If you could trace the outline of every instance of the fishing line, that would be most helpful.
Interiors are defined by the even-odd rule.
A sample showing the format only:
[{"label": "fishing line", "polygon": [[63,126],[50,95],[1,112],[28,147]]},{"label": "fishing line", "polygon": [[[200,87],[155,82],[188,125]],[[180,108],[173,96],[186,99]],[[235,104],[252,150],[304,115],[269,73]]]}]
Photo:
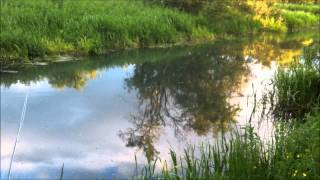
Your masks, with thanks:
[{"label": "fishing line", "polygon": [[8,174],[8,180],[12,179],[11,178],[10,176],[11,174],[11,169],[13,161],[16,148],[17,142],[19,139],[21,130],[23,126],[24,121],[27,107],[28,95],[29,93],[27,92],[24,103],[21,115],[19,127],[16,137],[14,145],[13,150],[11,157],[9,169]]}]

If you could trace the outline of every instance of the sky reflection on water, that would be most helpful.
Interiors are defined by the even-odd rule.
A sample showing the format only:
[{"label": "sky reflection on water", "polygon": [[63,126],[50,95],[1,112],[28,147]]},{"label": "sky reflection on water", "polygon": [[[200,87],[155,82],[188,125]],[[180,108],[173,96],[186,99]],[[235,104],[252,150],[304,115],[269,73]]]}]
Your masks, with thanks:
[{"label": "sky reflection on water", "polygon": [[[270,45],[264,39],[251,42],[218,42],[212,45],[152,50],[126,52],[105,57],[98,57],[92,60],[51,64],[45,67],[31,67],[20,70],[18,74],[3,74],[1,84],[1,179],[6,179],[11,155],[25,95],[29,91],[29,99],[25,120],[15,154],[12,170],[12,178],[50,179],[59,177],[62,164],[65,164],[64,178],[85,179],[92,179],[96,177],[127,177],[134,174],[134,157],[136,153],[140,164],[159,156],[164,159],[169,159],[168,148],[173,148],[179,152],[189,144],[196,144],[200,142],[212,142],[222,132],[226,132],[234,125],[245,125],[253,107],[253,91],[260,97],[267,81],[272,75],[277,64],[286,63],[286,59],[304,46],[292,47],[281,41]],[[261,133],[266,136],[270,130],[268,122],[260,124]]]}]

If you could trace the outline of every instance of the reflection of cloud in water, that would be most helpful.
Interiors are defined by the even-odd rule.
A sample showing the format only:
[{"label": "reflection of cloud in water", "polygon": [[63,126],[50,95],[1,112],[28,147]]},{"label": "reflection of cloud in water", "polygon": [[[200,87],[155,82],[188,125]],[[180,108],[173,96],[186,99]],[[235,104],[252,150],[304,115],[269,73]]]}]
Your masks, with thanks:
[{"label": "reflection of cloud in water", "polygon": [[[90,86],[77,94],[73,89],[67,89],[63,92],[55,91],[50,88],[44,88],[41,86],[35,86],[29,90],[30,94],[30,98],[24,126],[21,133],[21,137],[18,143],[13,169],[14,176],[20,174],[22,178],[24,174],[30,172],[45,172],[46,167],[53,167],[56,173],[64,161],[67,168],[82,169],[84,172],[91,171],[95,174],[103,169],[112,166],[120,166],[119,164],[132,162],[134,155],[133,150],[123,148],[123,144],[117,136],[118,128],[128,126],[125,118],[120,115],[130,111],[131,106],[123,100],[116,98],[119,94],[125,99],[132,99],[132,95],[128,94],[123,89],[122,79],[125,74],[120,70],[114,69],[112,73],[108,72],[102,77],[94,82],[90,82]],[[5,108],[1,108],[2,113],[1,130],[3,133],[1,137],[1,171],[5,172],[8,166],[19,118],[20,106],[23,96],[20,97],[18,89],[25,89],[20,85],[16,86],[12,85],[13,89],[3,89],[1,103],[11,102]],[[45,96],[37,96],[38,91],[47,95]],[[45,81],[37,84],[47,84]],[[15,116],[10,116],[10,114],[18,114]],[[5,178],[4,174],[1,178]],[[96,96],[101,97],[97,99]]]},{"label": "reflection of cloud in water", "polygon": [[[45,79],[44,81],[32,82],[29,84],[24,84],[19,82],[10,86],[10,91],[7,93],[21,93],[21,94],[22,95],[26,95],[22,93],[27,93],[25,92],[31,91],[36,94],[32,94],[34,95],[37,95],[37,93],[44,93],[42,92],[49,93],[53,93],[54,91],[51,87]],[[1,86],[1,91],[7,91],[5,90],[9,88],[7,88],[3,86]]]},{"label": "reflection of cloud in water", "polygon": [[[101,60],[83,61],[49,65],[43,69],[33,68],[19,71],[19,75],[7,75],[2,79],[1,94],[1,179],[5,179],[13,144],[19,122],[22,105],[26,91],[31,92],[25,122],[17,148],[13,169],[14,177],[30,177],[37,178],[58,177],[63,162],[65,166],[65,178],[82,178],[109,177],[113,174],[120,176],[126,176],[132,173],[135,152],[140,158],[145,153],[134,148],[126,148],[124,143],[118,136],[120,130],[125,130],[133,126],[132,122],[128,121],[130,114],[137,115],[137,109],[142,110],[142,114],[148,110],[151,116],[147,116],[144,121],[145,129],[159,134],[152,144],[159,153],[162,159],[170,159],[168,151],[171,147],[179,153],[189,144],[196,144],[203,141],[212,142],[214,134],[228,125],[226,119],[231,119],[237,111],[233,108],[233,104],[239,104],[242,110],[237,114],[238,124],[243,125],[251,114],[253,98],[251,84],[254,83],[257,92],[263,89],[262,81],[272,75],[273,69],[264,68],[260,63],[269,67],[273,68],[272,60],[279,59],[283,62],[290,57],[297,54],[300,47],[292,47],[293,51],[280,51],[281,47],[277,44],[271,44],[263,39],[264,41],[244,42],[221,42],[213,45],[200,47],[187,47],[145,51],[144,53],[130,53],[112,59]],[[180,139],[174,128],[174,118],[184,120],[180,125]],[[254,57],[258,62],[243,65],[245,56]],[[238,88],[237,95],[242,97],[228,97]],[[145,123],[154,115],[159,115],[150,123]],[[53,87],[64,87],[63,91],[58,91]],[[141,99],[143,100],[141,109],[137,108]],[[145,159],[138,158],[139,163],[143,163]],[[268,132],[262,128],[269,127],[261,125],[263,132]],[[162,100],[169,104],[157,103]],[[160,124],[155,120],[164,119]],[[249,70],[252,76],[247,77]],[[246,97],[248,95],[249,107]],[[152,125],[159,127],[153,129]],[[168,114],[172,116],[170,121]]]},{"label": "reflection of cloud in water", "polygon": [[[257,107],[252,119],[252,124],[259,133],[260,136],[268,139],[271,137],[267,137],[271,134],[272,128],[272,123],[267,121],[263,121],[260,116],[262,112],[261,113],[262,103],[262,98],[266,90],[271,90],[272,87],[270,86],[271,80],[277,67],[276,62],[271,62],[269,67],[265,67],[260,63],[252,64],[248,64],[250,71],[250,76],[246,77],[246,80],[244,81],[239,89],[241,96],[239,96],[236,94],[229,99],[230,103],[239,105],[240,109],[241,109],[237,115],[238,126],[245,126],[248,122],[253,111],[255,102],[256,97],[256,105]],[[269,117],[265,116],[264,119]]]}]

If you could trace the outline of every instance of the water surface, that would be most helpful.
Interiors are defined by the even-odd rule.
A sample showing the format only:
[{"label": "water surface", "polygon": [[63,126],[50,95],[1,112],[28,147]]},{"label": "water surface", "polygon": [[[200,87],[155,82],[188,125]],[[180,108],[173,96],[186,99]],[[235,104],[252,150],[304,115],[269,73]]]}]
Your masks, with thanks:
[{"label": "water surface", "polygon": [[[46,66],[31,66],[18,70],[17,74],[1,74],[1,179],[6,179],[13,147],[20,121],[20,116],[26,93],[29,97],[26,115],[13,161],[11,177],[23,179],[50,179],[59,177],[62,164],[64,164],[64,177],[77,179],[101,177],[127,177],[135,174],[134,158],[137,154],[139,165],[158,157],[170,159],[168,152],[170,148],[179,152],[189,144],[198,144],[202,142],[214,142],[219,135],[228,132],[234,127],[244,126],[250,118],[254,104],[254,96],[261,97],[263,90],[269,88],[268,83],[274,72],[276,66],[284,66],[291,61],[293,57],[301,55],[303,47],[315,42],[318,38],[312,34],[304,33],[289,35],[263,35],[258,37],[219,41],[211,44],[163,49],[135,50],[110,54],[106,56],[92,57],[82,61],[51,63]],[[269,125],[267,121],[261,122],[258,115],[251,120],[260,130],[261,135],[268,137]]]}]

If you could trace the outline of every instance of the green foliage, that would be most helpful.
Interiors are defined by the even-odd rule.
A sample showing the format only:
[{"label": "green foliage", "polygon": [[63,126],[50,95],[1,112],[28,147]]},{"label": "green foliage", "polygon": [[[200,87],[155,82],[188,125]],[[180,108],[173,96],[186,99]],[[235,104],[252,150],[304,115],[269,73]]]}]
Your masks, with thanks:
[{"label": "green foliage", "polygon": [[319,14],[320,12],[320,7],[319,5],[305,4],[276,4],[276,6],[277,8],[289,10],[294,11],[302,11],[312,13]]},{"label": "green foliage", "polygon": [[102,1],[98,0],[92,1],[87,0],[77,1],[70,0],[58,1],[45,0],[41,1],[34,0],[18,1],[8,1],[1,5],[1,27],[3,27],[0,34],[1,40],[0,48],[2,53],[0,58],[2,62],[6,59],[29,58],[40,57],[47,54],[68,53],[99,54],[108,49],[113,49],[150,46],[177,43],[185,41],[193,41],[195,38],[211,40],[212,35],[206,28],[201,26],[198,22],[197,17],[173,10],[160,7],[149,7],[140,2],[118,1]]},{"label": "green foliage", "polygon": [[261,179],[298,179],[302,178],[311,179],[316,179],[320,178],[320,156],[319,152],[320,148],[320,111],[315,110],[315,112],[305,117],[306,124],[297,124],[292,127],[285,124],[279,124],[274,132],[275,138],[268,143],[262,141],[250,126],[244,129],[244,134],[234,133],[229,140],[224,139],[219,141],[214,145],[206,144],[201,144],[199,147],[191,146],[185,150],[183,155],[178,156],[173,150],[170,150],[172,164],[168,166],[166,163],[160,173],[148,172],[144,172],[138,177],[166,179]]},{"label": "green foliage", "polygon": [[[97,54],[102,54],[110,50],[132,48],[162,46],[169,44],[196,43],[213,40],[213,32],[216,36],[223,35],[238,35],[251,34],[260,31],[271,31],[284,32],[288,29],[293,30],[305,28],[318,25],[319,18],[313,12],[319,12],[315,5],[288,5],[282,4],[272,7],[275,1],[231,0],[224,1],[218,0],[141,0],[133,1],[125,0],[121,1],[111,0],[106,1],[96,0],[83,0],[79,1],[69,0],[13,0],[1,0],[0,60],[1,64],[9,64],[26,60],[34,61],[38,57],[43,57],[47,55],[64,54],[78,55]],[[278,9],[283,9],[280,14]]]},{"label": "green foliage", "polygon": [[319,4],[320,2],[319,0],[278,0],[280,2],[285,3],[289,3],[304,4]]},{"label": "green foliage", "polygon": [[275,77],[276,97],[277,97],[276,114],[281,117],[286,119],[294,117],[303,117],[305,113],[309,112],[315,104],[319,104],[320,100],[320,74],[319,57],[317,57],[317,53],[319,53],[319,45],[312,48],[305,50],[304,61],[302,62],[295,62],[286,69],[279,69]]},{"label": "green foliage", "polygon": [[296,11],[282,10],[281,13],[282,17],[283,17],[285,22],[287,26],[291,31],[304,28],[311,27],[315,25],[319,25],[319,20],[320,20],[318,16],[314,14],[302,11]]},{"label": "green foliage", "polygon": [[219,12],[223,12],[227,7],[229,4],[230,6],[233,1],[237,1],[235,0],[223,0],[225,1],[217,0],[159,0],[144,0],[145,2],[153,4],[156,4],[168,7],[177,9],[183,11],[193,13],[198,13],[204,10],[209,7],[211,8],[215,8],[215,10]]},{"label": "green foliage", "polygon": [[286,134],[277,133],[277,142],[278,148],[276,148],[275,160],[275,173],[277,179],[286,179],[293,178],[300,179],[298,178],[316,179],[320,179],[320,114],[319,107],[316,107],[312,113],[307,115],[304,119],[305,123],[303,124],[299,123],[295,123],[293,129],[288,129]]},{"label": "green foliage", "polygon": [[225,13],[221,13],[217,14],[212,12],[216,12],[212,9],[207,9],[206,14],[208,24],[207,25],[214,33],[219,34],[235,34],[239,35],[247,33],[254,33],[260,30],[261,29],[261,25],[258,21],[254,20],[250,16],[237,11],[233,11],[229,10]]}]

